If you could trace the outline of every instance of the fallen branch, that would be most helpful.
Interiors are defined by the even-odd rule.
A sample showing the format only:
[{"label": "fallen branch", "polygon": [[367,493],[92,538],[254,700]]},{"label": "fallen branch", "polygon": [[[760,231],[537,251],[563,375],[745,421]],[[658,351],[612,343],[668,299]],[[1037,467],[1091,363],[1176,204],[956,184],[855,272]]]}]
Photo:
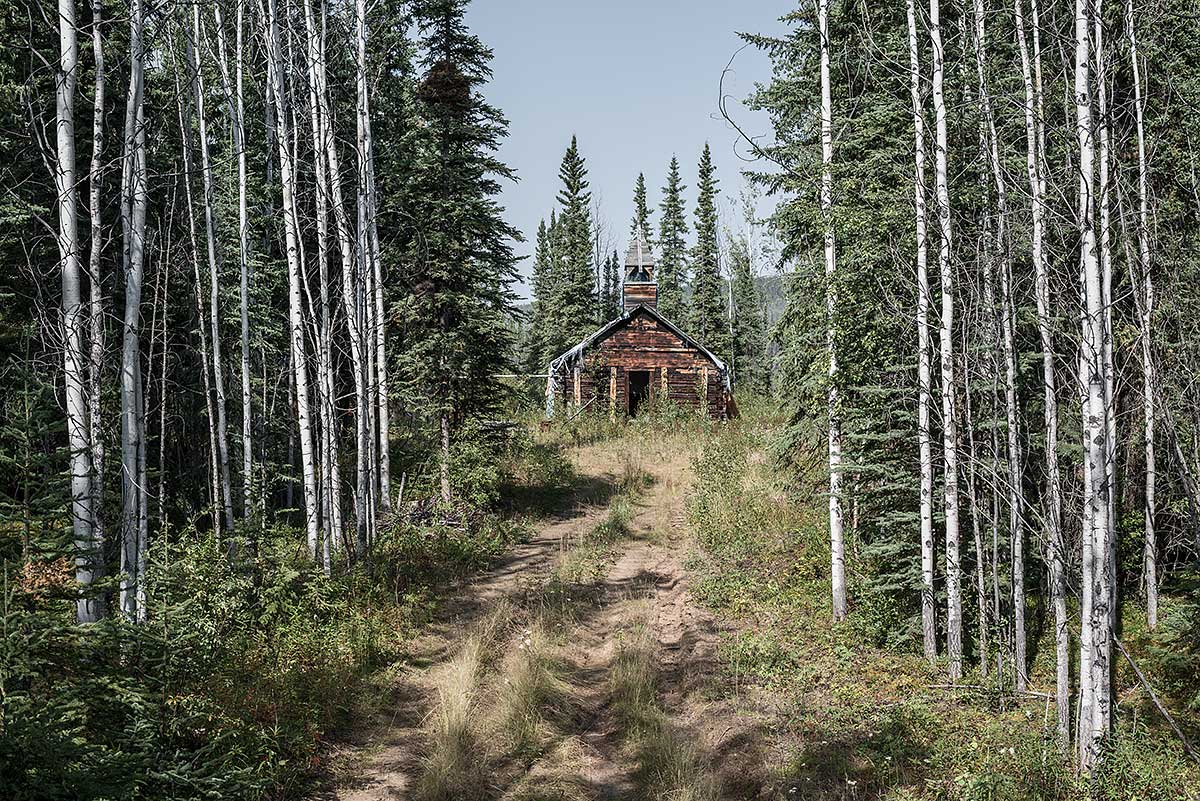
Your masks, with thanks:
[{"label": "fallen branch", "polygon": [[1114,635],[1113,641],[1132,668],[1143,688],[1147,693],[1155,707],[1168,723],[1183,745],[1185,752],[1199,765],[1200,759],[1187,738],[1174,719],[1161,702],[1149,682],[1125,647],[1121,640]]},{"label": "fallen branch", "polygon": [[1053,694],[1027,690],[1018,691],[1016,690],[1006,691],[1001,689],[979,685],[957,684],[931,684],[927,687],[934,689],[971,690],[994,695],[1005,694],[1024,696],[1042,699],[1054,699]]}]

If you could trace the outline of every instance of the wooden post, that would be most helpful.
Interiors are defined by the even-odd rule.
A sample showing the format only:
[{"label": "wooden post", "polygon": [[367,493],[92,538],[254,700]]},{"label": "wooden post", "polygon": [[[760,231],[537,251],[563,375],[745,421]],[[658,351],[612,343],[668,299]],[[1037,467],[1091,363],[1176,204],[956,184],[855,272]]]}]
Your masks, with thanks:
[{"label": "wooden post", "polygon": [[617,371],[616,367],[610,367],[609,394],[609,411],[610,421],[615,422],[616,413],[617,377]]},{"label": "wooden post", "polygon": [[662,401],[666,401],[669,397],[668,374],[668,368],[664,366],[661,369],[661,391]]},{"label": "wooden post", "polygon": [[701,405],[705,414],[709,415],[708,402],[708,394],[709,372],[707,365],[702,368],[701,375]]},{"label": "wooden post", "polygon": [[573,388],[574,402],[577,409],[581,404],[581,373],[580,369],[577,365],[573,371]]}]

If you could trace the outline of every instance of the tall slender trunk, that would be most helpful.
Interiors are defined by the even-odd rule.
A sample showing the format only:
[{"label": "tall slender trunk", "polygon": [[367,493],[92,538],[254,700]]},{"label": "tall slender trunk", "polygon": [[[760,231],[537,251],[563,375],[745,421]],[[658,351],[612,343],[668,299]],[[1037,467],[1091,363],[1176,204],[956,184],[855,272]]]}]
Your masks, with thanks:
[{"label": "tall slender trunk", "polygon": [[242,488],[242,517],[250,517],[253,507],[253,481],[252,402],[249,323],[249,238],[248,183],[243,82],[244,62],[244,1],[237,0],[234,63],[234,76],[230,79],[226,42],[225,24],[220,3],[215,4],[213,10],[218,50],[218,62],[233,145],[237,160],[238,196],[238,234],[240,345]]},{"label": "tall slender trunk", "polygon": [[1145,471],[1144,543],[1143,576],[1145,586],[1147,626],[1152,630],[1157,627],[1158,599],[1158,579],[1155,523],[1156,509],[1155,395],[1156,378],[1152,347],[1152,329],[1154,301],[1149,220],[1148,166],[1146,152],[1144,122],[1145,107],[1133,0],[1127,0],[1126,23],[1130,45],[1130,62],[1133,81],[1138,165],[1138,211],[1137,216],[1138,268],[1142,297],[1139,310],[1139,326],[1140,352],[1143,370],[1143,412]]},{"label": "tall slender trunk", "polygon": [[971,521],[976,560],[975,578],[976,586],[976,598],[978,609],[979,668],[981,677],[987,678],[989,671],[989,650],[990,646],[987,603],[986,566],[978,488],[978,468],[979,460],[974,433],[975,427],[972,404],[971,367],[968,362],[969,352],[966,330],[964,331],[962,351],[964,355],[963,374],[964,427],[966,439],[968,472],[967,479],[967,494],[971,509]]},{"label": "tall slender trunk", "polygon": [[948,152],[947,113],[944,92],[944,48],[942,38],[939,0],[930,0],[930,34],[932,49],[932,94],[936,125],[935,176],[940,242],[938,263],[941,281],[941,320],[940,327],[944,470],[944,511],[946,534],[947,608],[947,648],[950,678],[957,681],[962,675],[962,616],[958,492],[957,417],[955,391],[953,327],[954,323],[954,282],[952,256],[952,229],[947,167]]},{"label": "tall slender trunk", "polygon": [[[93,131],[91,161],[89,169],[89,214],[91,238],[89,256],[89,291],[90,353],[88,397],[89,407],[88,433],[91,449],[92,485],[91,490],[92,538],[94,552],[102,555],[106,540],[103,511],[103,500],[105,447],[101,407],[105,346],[105,328],[103,294],[100,265],[104,242],[101,196],[104,169],[105,115],[106,82],[102,28],[103,12],[101,0],[92,0],[92,43],[94,66]],[[105,560],[101,558],[93,561],[93,576],[105,573]],[[99,616],[106,614],[107,604],[103,597],[95,599]]]},{"label": "tall slender trunk", "polygon": [[835,622],[844,619],[847,613],[844,529],[842,503],[842,441],[838,362],[835,331],[837,306],[836,289],[836,240],[833,218],[832,181],[832,111],[828,14],[828,0],[818,0],[818,20],[820,45],[821,118],[820,122],[822,161],[820,200],[824,229],[824,250],[826,282],[828,373],[827,409],[828,415],[829,515],[833,615]]},{"label": "tall slender trunk", "polygon": [[1066,572],[1061,521],[1061,481],[1058,457],[1058,418],[1057,385],[1054,357],[1053,313],[1050,298],[1048,261],[1045,249],[1045,182],[1042,155],[1044,148],[1044,118],[1042,88],[1039,9],[1037,0],[1030,0],[1033,44],[1032,66],[1022,0],[1014,0],[1014,11],[1025,96],[1024,108],[1026,127],[1026,166],[1031,202],[1031,253],[1035,271],[1035,290],[1038,326],[1042,353],[1046,463],[1046,484],[1043,502],[1044,533],[1050,595],[1054,614],[1056,653],[1056,682],[1057,740],[1060,750],[1065,753],[1069,746],[1070,724],[1070,639],[1066,599]]},{"label": "tall slender trunk", "polygon": [[146,541],[144,518],[147,495],[143,479],[144,467],[145,431],[140,342],[141,297],[143,285],[147,199],[146,148],[144,106],[144,0],[133,0],[130,12],[129,77],[122,158],[121,213],[123,233],[123,268],[125,275],[125,303],[123,321],[120,391],[122,442],[122,522],[120,602],[122,611],[128,618],[144,620],[145,610],[139,602],[143,589]]},{"label": "tall slender trunk", "polygon": [[221,505],[225,531],[232,534],[234,523],[232,487],[230,475],[224,372],[220,339],[219,298],[219,261],[217,251],[217,232],[214,206],[215,202],[206,116],[206,93],[200,61],[201,45],[203,40],[199,4],[192,5],[192,43],[188,50],[194,54],[194,62],[190,64],[194,110],[197,121],[206,241],[206,253],[209,270],[209,317],[211,348],[211,365],[215,395],[217,455]]},{"label": "tall slender trunk", "polygon": [[275,107],[275,121],[283,204],[285,240],[288,271],[289,336],[301,455],[301,464],[305,507],[304,511],[307,539],[311,546],[318,542],[319,518],[319,505],[307,367],[307,354],[305,345],[297,211],[294,198],[295,168],[293,157],[287,92],[276,0],[267,0],[265,27],[269,77],[272,83]]},{"label": "tall slender trunk", "polygon": [[309,113],[314,155],[315,201],[316,208],[319,294],[320,308],[317,360],[317,368],[320,391],[320,444],[322,468],[322,502],[329,524],[323,530],[320,558],[326,574],[331,573],[331,540],[340,537],[340,508],[338,488],[336,419],[335,412],[335,386],[332,362],[332,326],[328,268],[329,253],[328,206],[329,184],[326,159],[322,147],[327,121],[323,118],[318,97],[317,62],[323,60],[324,30],[317,31],[311,0],[303,0],[306,41],[305,56],[309,72]]},{"label": "tall slender trunk", "polygon": [[92,595],[91,585],[100,572],[102,552],[97,549],[93,529],[93,488],[92,457],[87,394],[85,388],[84,309],[81,290],[81,247],[78,229],[78,188],[76,178],[75,126],[74,118],[78,73],[78,45],[74,0],[59,0],[59,68],[56,73],[56,159],[53,170],[57,201],[57,242],[59,253],[62,291],[62,322],[66,418],[70,456],[70,508],[75,548],[76,579],[83,588],[76,605],[76,618],[80,623],[95,622],[104,612]]},{"label": "tall slender trunk", "polygon": [[[211,363],[209,359],[208,337],[200,267],[200,254],[195,221],[195,214],[191,183],[192,173],[191,155],[192,151],[191,127],[185,114],[185,100],[180,85],[179,74],[176,70],[175,86],[181,141],[185,203],[193,277],[193,284],[201,362],[201,374],[203,383],[208,436],[209,485],[210,511],[213,517],[214,528],[219,528],[218,511],[220,490],[215,408],[212,383],[208,367]],[[185,43],[187,69],[191,71],[190,43]]]},{"label": "tall slender trunk", "polygon": [[1021,513],[1022,479],[1023,468],[1020,443],[1017,392],[1017,357],[1015,343],[1015,307],[1012,295],[1011,264],[1007,231],[1007,189],[1000,157],[999,141],[987,77],[987,34],[983,0],[974,0],[975,57],[983,123],[986,135],[986,151],[996,193],[996,205],[994,250],[1001,291],[999,316],[1005,364],[1005,401],[1008,468],[1007,479],[1011,557],[1013,624],[1013,656],[1016,688],[1024,692],[1027,683],[1026,656],[1023,517]]},{"label": "tall slender trunk", "polygon": [[935,593],[934,588],[935,557],[933,530],[933,499],[934,479],[931,427],[932,387],[929,320],[930,290],[927,262],[927,202],[925,168],[925,127],[921,92],[918,40],[914,0],[906,0],[910,70],[910,89],[914,128],[914,195],[917,285],[918,383],[918,437],[921,479],[920,488],[920,529],[922,576],[922,622],[924,654],[931,663],[937,656]]},{"label": "tall slender trunk", "polygon": [[1080,243],[1081,338],[1080,349],[1080,383],[1085,481],[1085,504],[1083,512],[1083,602],[1081,610],[1081,693],[1078,738],[1080,770],[1089,774],[1097,767],[1110,724],[1110,688],[1106,677],[1111,667],[1111,586],[1108,581],[1108,549],[1111,544],[1107,466],[1109,451],[1108,439],[1107,381],[1104,345],[1108,312],[1105,303],[1102,271],[1097,252],[1094,207],[1096,202],[1095,155],[1092,102],[1090,41],[1093,10],[1088,0],[1076,0],[1074,85],[1076,130],[1079,151],[1078,220]]}]

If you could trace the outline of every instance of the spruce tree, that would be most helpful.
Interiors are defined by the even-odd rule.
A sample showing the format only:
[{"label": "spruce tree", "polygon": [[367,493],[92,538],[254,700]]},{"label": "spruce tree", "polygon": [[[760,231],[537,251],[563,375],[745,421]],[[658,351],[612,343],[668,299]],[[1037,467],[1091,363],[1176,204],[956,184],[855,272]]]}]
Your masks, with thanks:
[{"label": "spruce tree", "polygon": [[634,198],[635,210],[631,225],[631,237],[636,238],[641,237],[648,245],[652,244],[650,217],[651,213],[647,201],[647,193],[644,174],[640,172],[635,184]]},{"label": "spruce tree", "polygon": [[585,162],[579,151],[574,135],[560,166],[559,174],[563,185],[558,196],[561,212],[558,219],[559,277],[555,282],[555,304],[550,343],[555,353],[560,353],[592,332],[596,323],[596,285],[593,261],[592,230],[589,205],[591,197]]},{"label": "spruce tree", "polygon": [[532,279],[532,304],[528,337],[526,363],[532,369],[543,361],[547,337],[547,317],[552,307],[554,270],[553,249],[551,237],[556,221],[552,213],[551,222],[549,228],[544,218],[540,221],[536,237],[534,263]]},{"label": "spruce tree", "polygon": [[620,272],[621,267],[618,252],[614,250],[606,261],[605,270],[605,320],[611,320],[621,314],[622,287]]},{"label": "spruce tree", "polygon": [[681,178],[678,160],[672,156],[668,172],[667,183],[663,190],[659,231],[660,257],[658,263],[658,308],[666,318],[682,324],[685,310],[683,288],[687,272],[687,228],[686,213],[682,192],[685,188]]},{"label": "spruce tree", "polygon": [[767,386],[766,353],[766,327],[762,294],[757,286],[748,242],[745,236],[736,236],[730,243],[730,257],[732,276],[732,365],[738,386],[757,392],[765,390]]},{"label": "spruce tree", "polygon": [[691,332],[700,342],[723,358],[729,357],[729,340],[726,307],[723,297],[719,261],[718,224],[716,207],[717,181],[709,147],[706,143],[699,162],[698,191],[695,226],[697,237],[692,256],[693,274],[690,323]]},{"label": "spruce tree", "polygon": [[405,373],[422,388],[442,444],[440,457],[445,465],[454,433],[465,420],[493,412],[504,390],[494,375],[507,368],[515,335],[508,323],[514,312],[516,265],[511,243],[521,240],[519,232],[505,222],[497,198],[501,179],[514,179],[514,172],[496,158],[496,152],[507,131],[507,123],[500,111],[486,102],[478,89],[491,78],[491,51],[469,32],[464,22],[466,0],[425,0],[416,5],[415,16],[422,35],[425,73],[416,93],[428,127],[428,139],[416,158],[411,216],[424,235],[416,238],[406,266],[413,293],[404,321],[406,337]]}]

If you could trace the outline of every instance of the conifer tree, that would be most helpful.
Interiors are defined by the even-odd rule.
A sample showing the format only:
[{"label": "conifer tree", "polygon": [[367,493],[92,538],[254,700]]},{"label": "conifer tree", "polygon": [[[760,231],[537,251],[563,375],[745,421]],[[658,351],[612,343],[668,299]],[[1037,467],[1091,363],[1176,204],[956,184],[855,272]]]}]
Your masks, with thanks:
[{"label": "conifer tree", "polygon": [[757,391],[766,390],[767,376],[765,360],[766,350],[766,329],[762,295],[756,283],[749,245],[746,236],[736,236],[730,243],[730,256],[732,276],[732,344],[731,353],[734,376],[739,387]]},{"label": "conifer tree", "polygon": [[717,181],[709,147],[706,143],[699,162],[698,193],[695,224],[697,240],[693,248],[692,262],[694,271],[690,321],[691,332],[699,341],[722,357],[729,356],[729,343],[726,307],[722,294],[722,284],[720,272],[716,203]]},{"label": "conifer tree", "polygon": [[621,302],[622,288],[620,276],[620,263],[617,251],[615,249],[606,260],[604,271],[604,303],[605,321],[613,319],[621,313]]},{"label": "conifer tree", "polygon": [[559,276],[555,283],[554,323],[550,327],[551,332],[550,345],[556,355],[590,333],[596,324],[596,289],[592,247],[590,205],[591,198],[585,162],[578,149],[577,140],[574,135],[561,163],[559,173],[563,186],[559,193],[560,214],[558,220]]},{"label": "conifer tree", "polygon": [[549,227],[544,219],[540,221],[536,237],[532,283],[532,304],[526,361],[529,368],[534,368],[544,360],[547,338],[548,317],[552,308],[554,268],[553,250],[551,236],[557,223],[553,211]]},{"label": "conifer tree", "polygon": [[677,158],[672,157],[668,172],[667,183],[663,190],[659,231],[660,257],[658,263],[658,310],[671,321],[683,322],[685,308],[683,290],[687,272],[687,228],[686,213],[682,192],[686,187],[682,182]]},{"label": "conifer tree", "polygon": [[650,220],[651,212],[648,206],[645,179],[643,173],[639,173],[635,186],[634,197],[635,212],[631,224],[631,236],[635,238],[640,236],[647,245],[652,244],[651,233],[651,224]]},{"label": "conifer tree", "polygon": [[412,218],[424,226],[424,236],[410,260],[409,275],[414,290],[406,324],[410,339],[407,370],[425,387],[439,430],[443,498],[449,494],[448,464],[453,433],[464,420],[492,409],[503,391],[494,376],[512,353],[513,332],[507,324],[514,302],[515,261],[511,245],[521,235],[504,221],[495,196],[500,192],[499,179],[513,179],[513,172],[494,155],[508,128],[500,111],[486,102],[477,89],[491,78],[491,52],[464,25],[466,0],[424,0],[415,11],[426,55],[424,76],[417,95],[429,125],[429,144],[419,155]]}]

